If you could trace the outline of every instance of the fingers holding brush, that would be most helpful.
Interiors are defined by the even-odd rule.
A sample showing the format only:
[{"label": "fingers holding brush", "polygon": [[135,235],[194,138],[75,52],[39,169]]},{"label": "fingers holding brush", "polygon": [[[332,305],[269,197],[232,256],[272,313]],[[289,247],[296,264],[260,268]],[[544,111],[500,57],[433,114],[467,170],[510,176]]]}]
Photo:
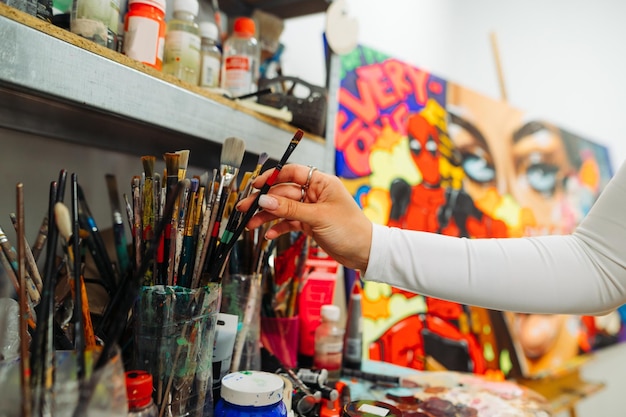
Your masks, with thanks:
[{"label": "fingers holding brush", "polygon": [[[290,231],[301,230],[312,237],[328,253],[346,266],[363,270],[367,265],[372,229],[370,222],[338,177],[323,173],[313,167],[291,164],[284,166],[268,193],[258,198],[258,205],[262,210],[255,214],[246,226],[251,229],[258,227],[263,223],[277,219],[282,219],[269,228],[264,236],[271,240]],[[238,204],[237,210],[247,211],[253,204],[258,195],[253,194]],[[255,188],[261,186],[275,173],[270,170],[258,177],[254,184]]]}]

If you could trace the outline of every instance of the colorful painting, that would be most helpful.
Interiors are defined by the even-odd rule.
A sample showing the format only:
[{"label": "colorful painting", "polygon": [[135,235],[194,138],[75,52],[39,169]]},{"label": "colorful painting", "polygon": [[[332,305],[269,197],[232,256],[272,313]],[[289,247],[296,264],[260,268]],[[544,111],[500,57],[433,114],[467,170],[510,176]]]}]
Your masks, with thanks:
[{"label": "colorful painting", "polygon": [[[571,232],[589,209],[612,174],[607,148],[511,106],[453,83],[367,47],[359,46],[351,53],[341,57],[341,75],[335,136],[336,172],[370,219],[376,223],[469,238],[530,236]],[[565,365],[571,359],[600,346],[618,342],[622,326],[618,312],[603,318],[506,314],[425,297],[380,284],[368,282],[364,284],[364,351],[369,358],[424,370],[431,359],[448,369],[483,374],[495,371],[505,376],[534,375]]]}]

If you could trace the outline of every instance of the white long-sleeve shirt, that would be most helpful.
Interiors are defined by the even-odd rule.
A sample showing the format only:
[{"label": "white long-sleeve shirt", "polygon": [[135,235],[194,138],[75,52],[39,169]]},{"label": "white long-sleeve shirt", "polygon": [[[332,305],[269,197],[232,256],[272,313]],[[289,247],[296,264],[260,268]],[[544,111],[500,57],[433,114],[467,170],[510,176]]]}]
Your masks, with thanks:
[{"label": "white long-sleeve shirt", "polygon": [[571,314],[598,314],[605,313],[626,303],[626,162],[609,182],[588,214],[572,234],[517,238],[469,239],[374,225],[368,266],[363,279],[382,282],[424,295],[492,309],[532,313]]}]

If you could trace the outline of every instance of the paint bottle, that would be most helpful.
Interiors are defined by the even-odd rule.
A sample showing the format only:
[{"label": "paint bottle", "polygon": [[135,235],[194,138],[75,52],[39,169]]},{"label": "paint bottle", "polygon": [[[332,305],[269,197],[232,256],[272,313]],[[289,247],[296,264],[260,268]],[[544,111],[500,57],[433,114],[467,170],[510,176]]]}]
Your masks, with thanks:
[{"label": "paint bottle", "polygon": [[326,369],[328,372],[328,382],[336,382],[340,377],[342,360],[344,329],[339,325],[340,313],[340,309],[337,305],[328,304],[321,307],[321,323],[315,331],[314,367],[318,369]]},{"label": "paint bottle", "polygon": [[162,66],[166,27],[165,18],[166,4],[165,0],[129,0],[129,10],[125,18],[123,53],[128,56],[136,60],[160,70]]},{"label": "paint bottle", "polygon": [[287,417],[287,411],[283,398],[284,380],[279,376],[272,373],[260,371],[239,371],[228,374],[222,379],[221,392],[221,397],[215,408],[214,417]]},{"label": "paint bottle", "polygon": [[240,17],[235,20],[232,35],[224,42],[223,53],[223,60],[221,78],[221,87],[229,92],[233,98],[235,97],[255,92],[257,88],[259,70],[260,52],[260,47],[255,36],[256,29],[254,20],[246,17]]},{"label": "paint bottle", "polygon": [[164,73],[173,75],[181,80],[197,86],[199,81],[201,58],[200,52],[201,44],[201,40],[199,27],[195,20],[198,14],[199,8],[198,0],[174,0],[173,18],[167,24],[164,49],[163,68]]},{"label": "paint bottle", "polygon": [[158,417],[158,409],[152,398],[153,384],[153,380],[151,374],[146,371],[128,371],[125,373],[128,404],[128,417]]},{"label": "paint bottle", "polygon": [[205,88],[215,88],[219,87],[219,83],[222,58],[222,54],[217,45],[219,34],[218,28],[215,23],[206,21],[199,24],[201,36],[201,71],[199,85]]},{"label": "paint bottle", "polygon": [[344,342],[343,359],[343,368],[345,368],[361,370],[363,351],[362,346],[363,342],[362,327],[362,299],[360,282],[357,276],[354,283],[348,304],[348,312],[346,326],[346,330]]}]

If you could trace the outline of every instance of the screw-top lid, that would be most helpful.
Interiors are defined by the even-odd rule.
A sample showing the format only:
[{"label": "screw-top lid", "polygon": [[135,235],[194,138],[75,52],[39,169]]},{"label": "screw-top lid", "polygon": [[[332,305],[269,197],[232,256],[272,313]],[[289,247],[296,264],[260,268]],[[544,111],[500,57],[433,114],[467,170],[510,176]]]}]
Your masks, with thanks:
[{"label": "screw-top lid", "polygon": [[321,311],[320,313],[322,318],[331,321],[338,321],[340,317],[340,313],[341,313],[340,309],[338,306],[331,304],[327,304],[329,305],[324,305],[321,307]]},{"label": "screw-top lid", "polygon": [[191,13],[192,15],[197,16],[199,9],[199,4],[197,0],[174,0],[174,12],[179,11]]},{"label": "screw-top lid", "polygon": [[144,407],[149,404],[152,398],[153,384],[153,380],[151,374],[145,371],[127,371],[125,374],[126,385],[128,404],[130,409],[139,408]]},{"label": "screw-top lid", "polygon": [[223,400],[235,405],[260,407],[278,403],[283,398],[284,380],[279,376],[272,373],[260,371],[241,371],[228,374],[221,379],[221,396]]},{"label": "screw-top lid", "polygon": [[216,24],[210,21],[199,22],[199,27],[202,38],[208,38],[217,41],[219,36],[218,28]]},{"label": "screw-top lid", "polygon": [[235,20],[233,29],[235,33],[243,34],[250,36],[254,36],[256,31],[255,24],[254,20],[250,18],[246,17],[239,17]]},{"label": "screw-top lid", "polygon": [[166,12],[166,1],[164,0],[129,0],[129,5],[134,4],[144,4],[149,5],[155,7],[160,10],[164,13]]}]

